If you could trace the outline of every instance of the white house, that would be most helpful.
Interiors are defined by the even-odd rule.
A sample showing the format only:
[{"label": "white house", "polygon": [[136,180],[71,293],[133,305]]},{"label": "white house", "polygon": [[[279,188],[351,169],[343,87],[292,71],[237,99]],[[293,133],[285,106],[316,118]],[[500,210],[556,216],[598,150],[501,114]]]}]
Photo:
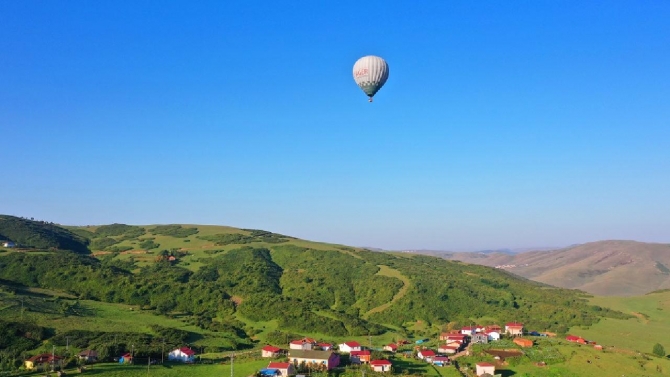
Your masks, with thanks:
[{"label": "white house", "polygon": [[357,342],[353,341],[349,342],[346,342],[338,345],[338,347],[340,351],[345,353],[349,353],[352,351],[361,351],[362,349],[361,345]]},{"label": "white house", "polygon": [[386,360],[371,360],[370,365],[375,372],[387,372],[391,371],[391,368],[392,364],[390,361]]},{"label": "white house", "polygon": [[477,376],[481,376],[488,373],[489,375],[493,376],[495,373],[495,365],[485,362],[481,362],[476,364],[476,374]]},{"label": "white house", "polygon": [[495,341],[500,340],[500,333],[496,331],[490,331],[485,334],[488,336],[489,341]]},{"label": "white house", "polygon": [[424,349],[419,351],[418,350],[417,357],[430,363],[432,360],[432,358],[436,356],[435,352],[431,350]]},{"label": "white house", "polygon": [[472,326],[474,327],[463,327],[461,330],[461,334],[466,335],[471,335],[476,332],[476,327]]},{"label": "white house", "polygon": [[185,362],[187,363],[191,363],[195,361],[195,352],[187,347],[182,347],[171,351],[168,355],[168,360]]}]

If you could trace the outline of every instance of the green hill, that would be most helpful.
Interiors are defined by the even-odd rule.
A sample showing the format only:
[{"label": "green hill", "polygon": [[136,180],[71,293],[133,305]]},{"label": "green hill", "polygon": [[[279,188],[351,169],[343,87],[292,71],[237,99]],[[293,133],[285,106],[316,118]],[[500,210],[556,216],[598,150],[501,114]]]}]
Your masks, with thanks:
[{"label": "green hill", "polygon": [[87,246],[88,242],[86,238],[79,236],[64,228],[49,222],[30,220],[13,216],[5,215],[0,215],[0,240],[7,240],[12,241],[22,247],[45,250],[50,249],[68,250],[80,253],[89,253]]},{"label": "green hill", "polygon": [[82,228],[69,227],[70,233],[87,238],[94,252],[93,256],[64,253],[13,253],[0,257],[0,278],[27,286],[59,290],[83,299],[135,305],[162,315],[178,315],[203,329],[231,333],[244,337],[261,330],[253,324],[273,321],[281,330],[335,336],[354,336],[383,333],[392,330],[407,334],[416,330],[415,323],[422,323],[421,331],[437,333],[445,323],[454,323],[522,321],[534,329],[563,332],[572,326],[589,326],[603,316],[626,317],[621,314],[591,306],[579,292],[544,286],[492,268],[464,264],[427,256],[373,252],[368,250],[305,241],[265,231],[209,226],[183,225],[154,225],[138,227],[121,224]]}]

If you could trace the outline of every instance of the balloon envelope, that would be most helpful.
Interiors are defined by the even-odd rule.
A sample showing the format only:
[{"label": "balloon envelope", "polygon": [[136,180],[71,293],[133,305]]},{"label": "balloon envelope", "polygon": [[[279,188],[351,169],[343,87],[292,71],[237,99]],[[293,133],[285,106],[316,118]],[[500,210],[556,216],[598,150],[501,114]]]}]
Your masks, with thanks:
[{"label": "balloon envelope", "polygon": [[372,97],[380,90],[388,79],[389,71],[389,67],[385,60],[377,56],[369,55],[363,57],[356,61],[353,68],[353,74],[356,84],[370,97],[370,101],[372,101]]}]

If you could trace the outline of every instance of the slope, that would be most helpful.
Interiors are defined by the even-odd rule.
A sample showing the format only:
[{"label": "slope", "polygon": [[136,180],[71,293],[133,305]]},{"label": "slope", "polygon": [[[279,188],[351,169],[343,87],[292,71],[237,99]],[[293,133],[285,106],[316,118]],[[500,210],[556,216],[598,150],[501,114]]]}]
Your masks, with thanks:
[{"label": "slope", "polygon": [[79,253],[89,253],[87,246],[87,240],[83,237],[79,236],[64,228],[52,223],[43,221],[37,221],[6,215],[0,215],[0,240],[7,240],[15,242],[18,246],[27,248],[40,249],[44,250],[49,249],[69,250]]},{"label": "slope", "polygon": [[624,296],[639,295],[661,289],[670,288],[670,245],[666,244],[608,240],[589,243],[559,250],[526,252],[514,255],[498,253],[486,254],[462,253],[453,253],[442,255],[448,259],[460,260],[465,262],[498,267],[519,275],[539,282],[571,289],[579,289],[596,295],[611,296]]}]

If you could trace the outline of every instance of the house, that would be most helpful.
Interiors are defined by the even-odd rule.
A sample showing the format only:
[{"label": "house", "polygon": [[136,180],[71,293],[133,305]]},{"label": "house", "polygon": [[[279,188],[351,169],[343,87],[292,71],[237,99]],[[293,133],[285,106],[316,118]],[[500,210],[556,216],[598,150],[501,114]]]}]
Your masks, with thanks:
[{"label": "house", "polygon": [[431,362],[432,358],[436,356],[436,354],[434,351],[426,349],[423,349],[418,351],[417,356],[421,359],[428,362]]},{"label": "house", "polygon": [[288,376],[292,376],[296,374],[296,373],[294,365],[288,362],[270,362],[266,370],[276,370],[279,372],[275,375],[287,377]]},{"label": "house", "polygon": [[52,364],[62,366],[62,357],[55,355],[50,354],[52,353],[43,353],[45,354],[40,354],[27,359],[24,363],[26,369],[31,370],[39,368],[42,366],[47,365],[43,368],[46,370],[48,365],[50,367]]},{"label": "house", "polygon": [[460,346],[453,346],[447,345],[443,345],[438,348],[438,352],[442,354],[453,354],[457,353],[460,348]]},{"label": "house", "polygon": [[317,345],[321,350],[325,351],[329,351],[332,350],[333,346],[332,344],[326,343],[320,343]]},{"label": "house", "polygon": [[502,332],[502,330],[500,326],[496,325],[490,325],[485,327],[484,332],[488,332],[493,331],[500,333]]},{"label": "house", "polygon": [[280,348],[269,345],[266,345],[266,346],[262,348],[262,355],[260,355],[264,358],[271,358],[279,356],[281,352]]},{"label": "house", "polygon": [[15,243],[10,241],[5,241],[7,242],[3,242],[2,246],[6,248],[13,248],[17,245]]},{"label": "house", "polygon": [[316,340],[311,338],[303,338],[303,339],[291,341],[289,345],[290,350],[291,349],[300,350],[313,350],[317,344]]},{"label": "house", "polygon": [[133,357],[131,353],[127,353],[125,354],[119,358],[119,363],[123,364],[128,363],[132,363],[133,359]]},{"label": "house", "polygon": [[525,348],[532,347],[533,345],[533,341],[529,339],[521,338],[515,338],[513,341],[513,342],[521,347]]},{"label": "house", "polygon": [[432,361],[432,364],[438,366],[444,366],[449,365],[449,358],[445,356],[435,356]]},{"label": "house", "polygon": [[475,326],[475,330],[478,334],[480,332],[484,332],[485,330],[485,326],[477,325]]},{"label": "house", "polygon": [[491,375],[492,377],[495,373],[495,365],[485,362],[481,362],[476,364],[476,374],[477,376],[481,376],[487,373]]},{"label": "house", "polygon": [[353,341],[349,342],[346,342],[339,345],[338,346],[339,350],[344,353],[349,353],[352,351],[361,351],[362,349],[361,345],[357,342]]},{"label": "house", "polygon": [[396,352],[398,348],[398,346],[392,343],[383,347],[383,350],[386,351],[392,352]]},{"label": "house", "polygon": [[514,322],[510,322],[505,325],[505,333],[506,333],[513,336],[519,336],[523,335],[523,325],[522,323]]},{"label": "house", "polygon": [[351,351],[350,354],[350,361],[355,364],[368,363],[370,362],[371,352],[368,350],[363,350],[361,351]]},{"label": "house", "polygon": [[289,350],[288,355],[289,362],[298,365],[303,362],[307,364],[316,364],[325,365],[327,370],[331,370],[339,365],[340,359],[339,355],[331,351],[305,350]]},{"label": "house", "polygon": [[467,335],[461,334],[451,334],[453,335],[449,335],[446,337],[447,343],[448,343],[452,341],[459,341],[463,343],[465,343],[467,340]]},{"label": "house", "polygon": [[474,326],[470,327],[465,327],[461,328],[461,334],[466,335],[471,335],[476,332],[476,329],[478,329]]},{"label": "house", "polygon": [[473,335],[472,334],[471,341],[474,344],[480,343],[483,344],[487,344],[488,342],[488,337],[486,334],[482,333],[477,333]]},{"label": "house", "polygon": [[603,350],[603,346],[598,344],[595,344],[594,347],[594,349],[599,350]]},{"label": "house", "polygon": [[487,331],[489,332],[485,332],[490,342],[491,341],[495,341],[500,340],[500,332],[496,331]]},{"label": "house", "polygon": [[370,363],[371,368],[376,372],[390,372],[391,370],[392,364],[390,361],[386,360],[374,360],[370,361]]},{"label": "house", "polygon": [[86,350],[79,353],[78,354],[78,358],[86,362],[96,362],[98,358],[98,352],[93,350]]},{"label": "house", "polygon": [[168,355],[168,360],[184,362],[189,363],[193,363],[195,360],[195,352],[188,347],[182,347],[171,351]]}]

